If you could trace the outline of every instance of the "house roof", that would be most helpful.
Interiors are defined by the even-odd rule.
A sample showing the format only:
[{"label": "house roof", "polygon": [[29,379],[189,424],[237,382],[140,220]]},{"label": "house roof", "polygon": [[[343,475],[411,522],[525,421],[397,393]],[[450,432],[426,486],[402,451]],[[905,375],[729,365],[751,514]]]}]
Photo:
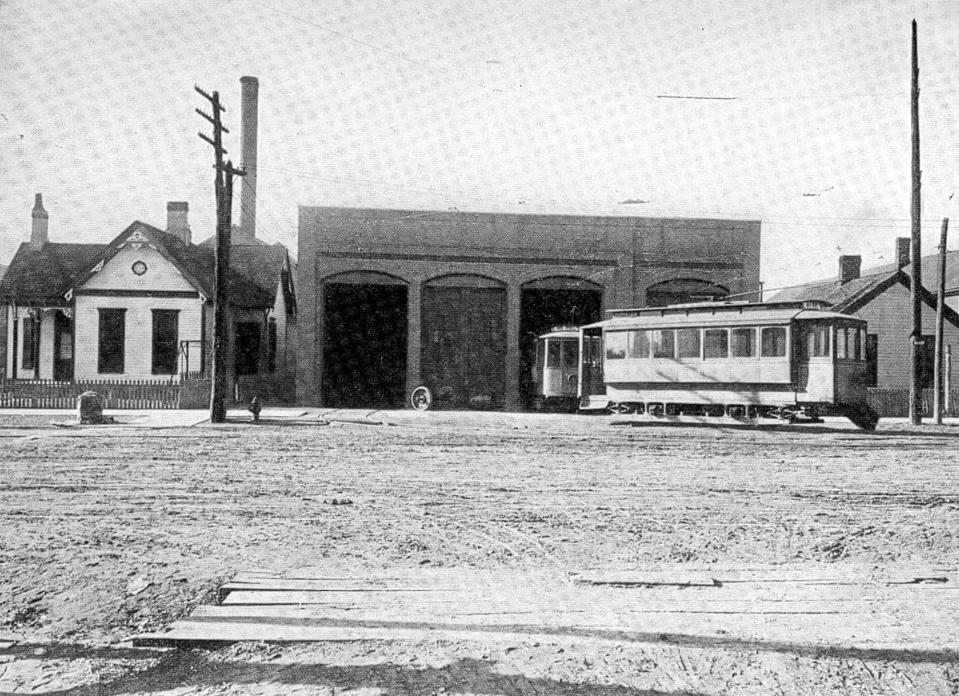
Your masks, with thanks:
[{"label": "house roof", "polygon": [[[840,283],[838,278],[784,289],[773,297],[773,301],[800,301],[821,300],[829,303],[835,311],[847,314],[855,314],[877,297],[893,286],[899,284],[911,290],[912,283],[908,265],[902,269],[892,266],[881,272],[873,272],[845,283]],[[919,292],[921,300],[934,310],[938,304],[935,294],[929,291],[925,284],[928,280],[925,275]],[[959,314],[949,306],[944,306],[944,318],[959,328]],[[925,258],[922,269],[925,270]]]},{"label": "house roof", "polygon": [[[207,298],[213,298],[215,282],[215,255],[213,247],[187,244],[176,237],[146,223],[135,221],[108,244],[47,243],[41,250],[35,250],[27,243],[21,244],[8,270],[0,282],[0,301],[10,301],[25,305],[66,305],[65,293],[87,281],[98,264],[109,260],[119,251],[134,232],[139,232],[149,240],[156,249],[178,268],[192,285]],[[284,273],[289,270],[287,250],[281,245],[231,247],[231,266],[228,281],[228,295],[232,306],[240,308],[267,308],[273,306],[277,289]],[[287,296],[287,308],[293,308]]]},{"label": "house roof", "polygon": [[22,242],[0,282],[0,299],[25,305],[67,305],[63,296],[78,276],[93,266],[106,251],[109,246],[99,244],[47,243],[39,251],[27,243]]},{"label": "house roof", "polygon": [[891,271],[866,275],[841,284],[837,278],[820,281],[784,289],[772,297],[776,301],[803,301],[820,300],[828,303],[838,311],[852,311],[848,308],[861,306],[864,299],[871,298],[884,285],[891,281],[896,282],[897,269]]}]

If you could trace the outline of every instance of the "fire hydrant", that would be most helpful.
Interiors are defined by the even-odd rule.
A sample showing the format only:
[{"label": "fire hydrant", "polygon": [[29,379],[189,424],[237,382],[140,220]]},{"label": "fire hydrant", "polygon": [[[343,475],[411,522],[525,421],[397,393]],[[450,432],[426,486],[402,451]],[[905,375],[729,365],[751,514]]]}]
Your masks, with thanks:
[{"label": "fire hydrant", "polygon": [[253,423],[259,423],[259,416],[262,408],[256,395],[252,399],[248,409],[253,416]]}]

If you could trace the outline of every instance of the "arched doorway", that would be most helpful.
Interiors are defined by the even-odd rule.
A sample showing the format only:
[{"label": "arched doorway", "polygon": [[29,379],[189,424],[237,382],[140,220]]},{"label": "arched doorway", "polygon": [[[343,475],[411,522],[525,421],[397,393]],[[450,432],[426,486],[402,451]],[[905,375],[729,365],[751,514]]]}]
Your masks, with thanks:
[{"label": "arched doorway", "polygon": [[649,286],[646,291],[646,306],[655,307],[677,304],[710,301],[714,301],[726,297],[729,293],[729,288],[700,279],[681,278],[668,280]]},{"label": "arched doorway", "polygon": [[436,278],[424,284],[422,301],[421,370],[423,381],[432,392],[437,404],[447,408],[498,408],[503,406],[505,398],[505,376],[507,289],[504,283],[484,276],[457,274]]},{"label": "arched doorway", "polygon": [[405,397],[408,289],[405,281],[383,273],[359,271],[332,276],[324,281],[324,325],[322,386],[324,404],[336,407],[386,408],[403,406]]},{"label": "arched doorway", "polygon": [[535,339],[555,326],[562,325],[578,326],[600,320],[602,303],[602,286],[584,279],[570,276],[553,276],[525,283],[521,288],[520,315],[520,397],[529,406],[533,387],[531,371],[535,358]]}]

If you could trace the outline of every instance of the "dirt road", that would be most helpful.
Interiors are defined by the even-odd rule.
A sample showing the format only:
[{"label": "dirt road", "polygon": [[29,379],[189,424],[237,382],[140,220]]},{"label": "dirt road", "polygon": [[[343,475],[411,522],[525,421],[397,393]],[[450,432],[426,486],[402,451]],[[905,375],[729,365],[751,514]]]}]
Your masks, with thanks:
[{"label": "dirt road", "polygon": [[701,568],[711,564],[956,565],[959,490],[955,427],[912,429],[881,424],[876,433],[863,433],[840,421],[800,428],[615,427],[604,417],[462,413],[352,413],[310,412],[257,426],[238,424],[168,429],[138,427],[54,428],[47,417],[0,417],[0,598],[0,636],[17,642],[0,653],[0,694],[33,687],[35,692],[124,693],[185,686],[183,693],[262,693],[249,683],[275,681],[284,693],[484,693],[690,694],[711,693],[955,693],[959,685],[954,627],[945,633],[942,653],[934,656],[802,654],[656,644],[624,646],[526,644],[496,649],[476,643],[361,643],[289,647],[243,644],[211,652],[134,651],[109,646],[133,634],[160,627],[208,599],[217,586],[242,568],[263,567],[279,571],[332,559],[359,569],[450,567],[568,572],[679,563]]}]

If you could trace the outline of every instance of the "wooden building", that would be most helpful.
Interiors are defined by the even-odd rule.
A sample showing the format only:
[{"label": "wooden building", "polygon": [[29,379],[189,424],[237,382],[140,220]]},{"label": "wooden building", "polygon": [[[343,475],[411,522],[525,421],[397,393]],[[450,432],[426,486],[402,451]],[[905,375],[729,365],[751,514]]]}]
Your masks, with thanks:
[{"label": "wooden building", "polygon": [[[884,388],[909,388],[911,376],[911,347],[912,319],[910,239],[900,238],[896,240],[895,263],[861,273],[861,256],[839,256],[839,269],[836,277],[786,289],[771,298],[777,301],[820,300],[827,302],[837,311],[854,315],[868,322],[866,349],[870,367],[869,386]],[[936,306],[936,295],[928,288],[936,288],[938,283],[937,255],[922,259],[922,287],[920,292],[923,303],[921,349],[922,371],[921,388],[931,388],[933,376]],[[945,311],[945,343],[959,347],[959,316],[953,303],[959,300],[959,277],[950,265],[946,278],[949,291]],[[959,254],[952,252],[954,261],[959,261]]]},{"label": "wooden building", "polygon": [[[174,380],[186,373],[203,373],[208,369],[212,337],[212,305],[215,255],[211,243],[193,244],[187,219],[188,205],[181,202],[169,202],[166,231],[136,220],[106,245],[52,242],[47,239],[48,216],[37,193],[30,241],[20,246],[0,284],[0,307],[7,321],[5,375],[7,380]],[[295,316],[292,268],[286,248],[240,237],[231,249],[231,274],[229,279],[230,355],[228,373],[231,377],[292,371],[292,342],[289,338]]]}]

